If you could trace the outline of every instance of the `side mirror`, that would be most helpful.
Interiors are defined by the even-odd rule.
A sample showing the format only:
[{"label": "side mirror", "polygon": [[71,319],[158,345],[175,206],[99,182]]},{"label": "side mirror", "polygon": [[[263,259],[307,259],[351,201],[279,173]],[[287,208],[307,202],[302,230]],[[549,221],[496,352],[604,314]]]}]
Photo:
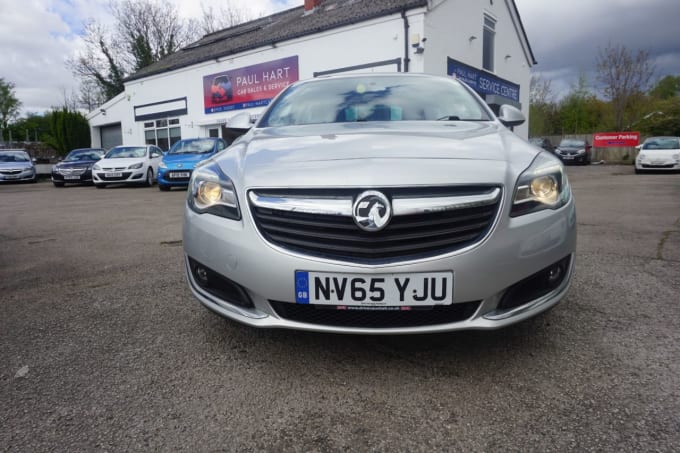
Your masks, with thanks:
[{"label": "side mirror", "polygon": [[155,152],[151,153],[151,158],[156,158],[161,157],[161,154],[157,153],[158,152]]},{"label": "side mirror", "polygon": [[520,110],[515,107],[510,105],[505,104],[500,106],[498,118],[506,127],[511,127],[518,126],[522,124],[526,121],[526,117],[524,115]]},{"label": "side mirror", "polygon": [[254,120],[249,112],[243,112],[236,115],[228,121],[227,126],[228,128],[237,129],[248,130],[253,127]]},{"label": "side mirror", "polygon": [[635,146],[635,149],[639,151],[640,150],[641,150],[643,145],[642,144],[638,144],[640,145]]}]

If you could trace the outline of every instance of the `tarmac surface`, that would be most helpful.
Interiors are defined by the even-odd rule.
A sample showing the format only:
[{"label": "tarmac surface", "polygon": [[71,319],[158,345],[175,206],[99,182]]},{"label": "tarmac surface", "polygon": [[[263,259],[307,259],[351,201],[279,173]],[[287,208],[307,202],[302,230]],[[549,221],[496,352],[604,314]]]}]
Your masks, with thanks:
[{"label": "tarmac surface", "polygon": [[633,166],[568,167],[577,205],[579,237],[575,279],[568,297],[553,310],[532,320],[500,331],[400,337],[347,336],[249,328],[223,319],[203,308],[189,292],[182,269],[181,226],[185,191],[159,192],[157,188],[53,187],[51,183],[0,185],[0,451],[544,451],[680,451],[680,174],[633,174]]}]

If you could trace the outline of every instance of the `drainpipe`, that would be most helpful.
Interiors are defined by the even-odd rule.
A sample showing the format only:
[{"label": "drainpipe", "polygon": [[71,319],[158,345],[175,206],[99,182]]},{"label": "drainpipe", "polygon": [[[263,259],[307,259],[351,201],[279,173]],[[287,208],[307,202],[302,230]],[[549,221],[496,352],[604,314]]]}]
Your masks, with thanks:
[{"label": "drainpipe", "polygon": [[402,10],[401,14],[404,24],[404,72],[407,73],[409,72],[409,65],[410,61],[409,52],[409,28],[410,28],[408,19],[406,15],[406,10]]}]

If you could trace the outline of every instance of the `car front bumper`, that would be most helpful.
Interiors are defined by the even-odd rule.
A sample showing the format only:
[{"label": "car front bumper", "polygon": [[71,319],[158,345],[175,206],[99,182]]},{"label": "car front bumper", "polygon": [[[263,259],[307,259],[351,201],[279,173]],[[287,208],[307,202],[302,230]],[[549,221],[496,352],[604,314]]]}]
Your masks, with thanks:
[{"label": "car front bumper", "polygon": [[121,176],[107,177],[105,172],[101,171],[92,171],[92,179],[95,184],[138,184],[144,182],[146,175],[146,167],[141,169],[120,171]]},{"label": "car front bumper", "polygon": [[640,171],[680,171],[680,162],[678,162],[673,159],[645,159],[643,160],[638,158],[635,162],[635,168]]},{"label": "car front bumper", "polygon": [[[189,182],[191,174],[193,170],[163,169],[159,168],[158,173],[158,178],[157,180],[159,185],[177,187],[188,187]],[[183,172],[189,173],[189,177],[183,177],[179,178],[175,177],[170,177],[174,174]]]},{"label": "car front bumper", "polygon": [[0,182],[16,182],[35,181],[37,178],[37,174],[34,168],[30,168],[21,171],[7,170],[0,170]]},{"label": "car front bumper", "polygon": [[59,183],[71,183],[76,184],[87,183],[91,183],[93,180],[91,171],[86,171],[81,174],[64,174],[57,172],[52,171],[51,176],[51,181]]},{"label": "car front bumper", "polygon": [[[413,261],[374,265],[341,262],[301,255],[272,246],[259,235],[247,208],[241,221],[234,221],[207,214],[197,214],[185,205],[183,237],[187,278],[192,292],[205,307],[223,316],[254,327],[295,329],[322,332],[362,334],[408,334],[452,331],[470,329],[496,329],[530,318],[556,305],[567,293],[573,274],[576,233],[575,207],[572,199],[559,210],[545,210],[515,218],[507,217],[507,209],[502,210],[498,221],[485,239],[470,248],[445,255]],[[291,308],[296,305],[295,272],[301,270],[319,272],[364,274],[368,276],[393,273],[427,273],[452,270],[454,277],[453,304],[475,304],[473,311],[452,322],[433,321],[425,325],[365,327],[319,322],[302,322],[284,315],[276,307],[282,303]],[[558,286],[545,293],[505,309],[500,306],[509,290],[560,261],[565,264],[565,273]],[[232,303],[205,289],[197,281],[191,263],[198,263],[228,281],[253,304],[249,306]]]}]

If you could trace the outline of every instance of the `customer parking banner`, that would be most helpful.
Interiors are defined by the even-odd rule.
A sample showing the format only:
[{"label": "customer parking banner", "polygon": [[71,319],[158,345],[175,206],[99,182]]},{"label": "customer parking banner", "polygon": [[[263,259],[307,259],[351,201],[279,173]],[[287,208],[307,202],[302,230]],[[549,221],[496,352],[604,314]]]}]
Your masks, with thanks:
[{"label": "customer parking banner", "polygon": [[640,141],[640,132],[607,132],[605,133],[595,133],[593,137],[593,147],[634,147],[638,145]]},{"label": "customer parking banner", "polygon": [[206,114],[243,109],[268,105],[271,100],[283,89],[299,79],[298,56],[294,56],[282,59],[208,75],[203,77],[204,109]]}]

